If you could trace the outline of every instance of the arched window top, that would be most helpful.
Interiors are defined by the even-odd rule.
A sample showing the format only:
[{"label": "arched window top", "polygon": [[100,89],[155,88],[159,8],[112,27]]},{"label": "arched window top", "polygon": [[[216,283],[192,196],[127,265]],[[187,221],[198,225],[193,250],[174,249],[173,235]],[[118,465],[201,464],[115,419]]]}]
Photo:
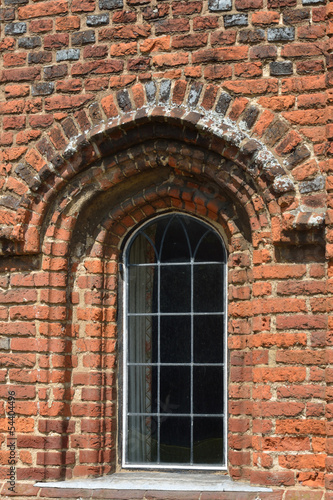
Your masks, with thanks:
[{"label": "arched window top", "polygon": [[[128,248],[128,264],[132,265],[154,263],[191,262],[189,261],[204,262],[213,262],[226,263],[226,252],[221,239],[214,229],[207,224],[193,217],[180,214],[164,215],[153,220],[143,226],[135,235]],[[139,248],[146,248],[146,252],[138,252],[134,249]]]}]

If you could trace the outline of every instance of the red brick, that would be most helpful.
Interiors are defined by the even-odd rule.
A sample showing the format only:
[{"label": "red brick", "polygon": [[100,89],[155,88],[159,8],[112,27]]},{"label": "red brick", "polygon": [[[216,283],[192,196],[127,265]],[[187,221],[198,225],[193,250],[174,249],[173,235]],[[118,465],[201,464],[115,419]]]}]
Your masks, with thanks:
[{"label": "red brick", "polygon": [[42,11],[45,16],[52,16],[58,14],[63,14],[68,12],[68,2],[65,0],[55,0],[57,1],[39,2],[38,4],[21,7],[19,7],[18,11],[18,15],[19,19],[28,19],[33,18],[40,17]]}]

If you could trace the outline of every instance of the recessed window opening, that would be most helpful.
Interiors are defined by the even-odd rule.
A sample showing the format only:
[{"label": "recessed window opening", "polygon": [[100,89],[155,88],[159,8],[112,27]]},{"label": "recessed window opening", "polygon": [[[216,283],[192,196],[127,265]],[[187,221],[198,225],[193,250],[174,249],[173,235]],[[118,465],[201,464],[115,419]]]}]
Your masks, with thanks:
[{"label": "recessed window opening", "polygon": [[220,236],[211,226],[194,217],[173,213],[153,219],[138,230],[132,237],[125,251],[124,366],[123,459],[123,467],[179,469],[226,469],[227,404],[226,335],[226,252]]}]

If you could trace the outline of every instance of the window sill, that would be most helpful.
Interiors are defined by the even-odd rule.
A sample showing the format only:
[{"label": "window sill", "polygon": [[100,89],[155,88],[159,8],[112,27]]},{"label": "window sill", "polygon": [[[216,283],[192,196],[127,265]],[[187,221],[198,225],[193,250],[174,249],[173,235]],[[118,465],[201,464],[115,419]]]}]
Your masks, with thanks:
[{"label": "window sill", "polygon": [[119,490],[164,491],[207,492],[250,492],[254,493],[265,492],[272,492],[272,489],[261,487],[252,487],[245,483],[235,482],[231,480],[229,476],[223,476],[215,474],[189,473],[165,473],[143,472],[122,472],[99,478],[87,479],[80,479],[56,482],[39,482],[35,484],[35,487],[47,488],[96,490],[100,489],[107,490]]}]

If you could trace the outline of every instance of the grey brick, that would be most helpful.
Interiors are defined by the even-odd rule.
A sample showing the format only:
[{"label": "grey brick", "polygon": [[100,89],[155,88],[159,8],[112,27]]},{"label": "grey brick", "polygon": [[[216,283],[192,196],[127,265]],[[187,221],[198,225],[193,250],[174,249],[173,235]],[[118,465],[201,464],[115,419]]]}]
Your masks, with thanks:
[{"label": "grey brick", "polygon": [[35,37],[23,37],[18,40],[18,46],[19,48],[32,49],[37,47],[41,47],[41,38],[37,36],[33,36]]},{"label": "grey brick", "polygon": [[5,25],[5,35],[19,35],[27,32],[27,26],[25,22],[18,22],[16,23],[10,23]]},{"label": "grey brick", "polygon": [[66,64],[61,64],[59,65],[46,66],[43,68],[44,78],[47,79],[56,79],[60,78],[64,76],[68,73],[68,69]]},{"label": "grey brick", "polygon": [[43,96],[52,94],[54,91],[54,83],[52,82],[40,82],[32,86],[32,95],[35,96]]},{"label": "grey brick", "polygon": [[13,8],[0,8],[0,21],[10,21],[15,19],[15,9]]},{"label": "grey brick", "polygon": [[87,16],[86,22],[87,26],[98,26],[105,25],[109,24],[109,15],[107,14],[101,14],[97,15],[93,15]]},{"label": "grey brick", "polygon": [[8,338],[0,338],[0,349],[3,350],[9,350],[10,348],[10,339]]},{"label": "grey brick", "polygon": [[215,111],[223,116],[225,115],[228,109],[230,103],[232,99],[230,95],[226,93],[222,93],[220,96],[215,108]]},{"label": "grey brick", "polygon": [[22,5],[27,4],[29,0],[5,0],[5,5]]},{"label": "grey brick", "polygon": [[69,60],[78,60],[80,57],[80,49],[63,49],[65,50],[60,50],[56,52],[56,62],[59,62]]},{"label": "grey brick", "polygon": [[273,42],[282,41],[291,41],[295,39],[295,28],[293,27],[284,27],[280,28],[269,28],[267,31],[267,37],[268,41],[275,41]]},{"label": "grey brick", "polygon": [[276,62],[271,62],[270,65],[270,75],[275,76],[280,76],[289,75],[293,73],[293,63],[290,61],[280,61]]},{"label": "grey brick", "polygon": [[302,1],[303,5],[317,4],[321,3],[324,4],[327,2],[324,0],[304,0]]},{"label": "grey brick", "polygon": [[300,182],[299,185],[299,189],[301,193],[306,193],[314,191],[318,191],[324,189],[325,185],[325,179],[323,176],[319,176],[314,179],[309,181]]},{"label": "grey brick", "polygon": [[148,102],[152,102],[155,100],[156,92],[156,86],[154,82],[152,80],[145,85],[146,93],[147,98]]},{"label": "grey brick", "polygon": [[228,11],[232,9],[232,0],[209,0],[209,2],[208,6],[210,11]]},{"label": "grey brick", "polygon": [[228,15],[224,16],[224,23],[225,27],[240,26],[247,26],[248,24],[248,15],[246,14],[237,14],[233,15]]},{"label": "grey brick", "polygon": [[117,101],[119,105],[120,108],[124,111],[130,111],[132,108],[131,103],[128,92],[126,89],[118,92],[117,93]]},{"label": "grey brick", "polygon": [[191,106],[196,106],[199,100],[203,86],[203,84],[196,82],[197,83],[193,83],[190,89],[188,99],[188,104]]},{"label": "grey brick", "polygon": [[75,45],[83,45],[91,43],[95,43],[95,33],[92,29],[88,31],[80,32],[72,34],[72,44]]},{"label": "grey brick", "polygon": [[99,7],[101,10],[104,9],[110,10],[120,8],[124,7],[123,6],[123,0],[99,0]]},{"label": "grey brick", "polygon": [[161,82],[160,89],[160,93],[159,98],[160,102],[168,102],[170,96],[171,88],[171,80],[164,80]]}]

